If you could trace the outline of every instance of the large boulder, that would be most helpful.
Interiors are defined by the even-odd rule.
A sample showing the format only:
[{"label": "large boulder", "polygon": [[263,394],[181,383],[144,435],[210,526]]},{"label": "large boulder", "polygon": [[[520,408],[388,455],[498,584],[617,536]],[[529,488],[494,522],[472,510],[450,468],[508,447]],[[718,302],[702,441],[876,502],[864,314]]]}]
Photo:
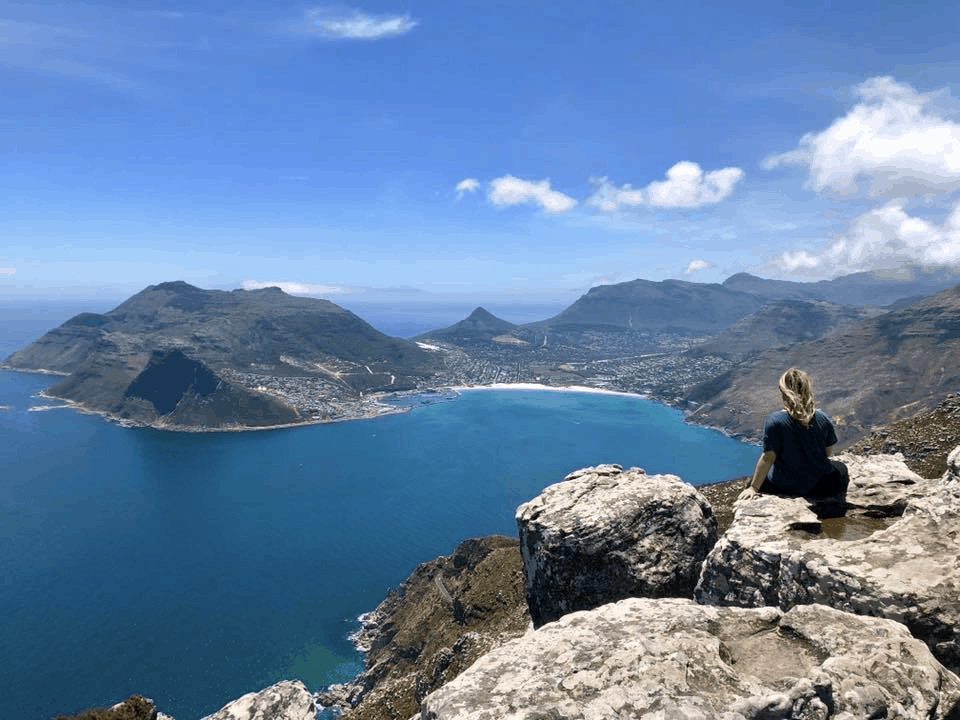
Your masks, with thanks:
[{"label": "large boulder", "polygon": [[704,558],[717,540],[717,523],[709,504],[694,488],[673,475],[648,475],[640,468],[623,469],[618,465],[602,465],[575,471],[559,483],[547,487],[539,496],[519,507],[516,513],[524,571],[524,587],[532,621],[536,628],[573,611],[589,609],[627,597],[691,597]]},{"label": "large boulder", "polygon": [[925,645],[911,636],[905,626],[890,620],[857,616],[820,605],[799,606],[787,612],[771,607],[753,609],[696,605],[691,600],[632,598],[589,611],[575,612],[490,652],[454,680],[425,698],[421,708],[420,720],[558,720],[624,718],[723,720],[858,720],[862,718],[949,719],[960,713],[960,679],[937,662]]},{"label": "large boulder", "polygon": [[736,503],[733,523],[705,560],[695,596],[700,603],[752,607],[770,605],[785,609],[818,602],[854,613],[902,621],[918,638],[924,640],[939,660],[956,673],[960,669],[960,447],[950,455],[951,468],[941,479],[924,479],[907,469],[901,455],[841,456],[850,469],[851,482],[846,517],[821,518],[807,501],[764,495]]},{"label": "large boulder", "polygon": [[284,680],[255,693],[249,693],[229,703],[215,713],[202,720],[316,720],[316,704],[313,696],[300,680]]}]

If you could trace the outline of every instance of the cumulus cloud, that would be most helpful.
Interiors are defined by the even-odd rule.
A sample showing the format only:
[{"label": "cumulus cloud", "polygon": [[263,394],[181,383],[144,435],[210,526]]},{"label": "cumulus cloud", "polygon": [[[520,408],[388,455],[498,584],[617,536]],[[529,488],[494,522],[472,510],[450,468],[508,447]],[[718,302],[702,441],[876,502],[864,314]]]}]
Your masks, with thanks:
[{"label": "cumulus cloud", "polygon": [[685,271],[686,274],[690,274],[712,267],[710,262],[700,259],[695,259],[690,261]]},{"label": "cumulus cloud", "polygon": [[248,290],[253,290],[271,287],[278,287],[286,293],[293,295],[317,295],[340,294],[349,292],[348,289],[336,286],[297,282],[296,281],[252,280],[246,280],[241,283],[243,289]]},{"label": "cumulus cloud", "polygon": [[408,16],[373,16],[357,11],[345,16],[332,16],[326,10],[308,10],[306,14],[308,25],[311,30],[324,37],[340,39],[378,39],[405,34],[418,24]]},{"label": "cumulus cloud", "polygon": [[589,178],[595,190],[585,201],[585,205],[609,212],[642,205],[657,207],[697,207],[704,204],[718,202],[732,194],[737,183],[743,178],[744,174],[740,168],[730,167],[705,173],[697,163],[681,160],[667,171],[665,180],[652,182],[643,188],[635,189],[629,184],[618,187],[611,183],[607,177]]},{"label": "cumulus cloud", "polygon": [[818,192],[828,191],[842,195],[857,194],[892,198],[953,191],[960,188],[960,124],[945,118],[938,112],[933,94],[920,94],[907,84],[897,82],[891,77],[876,77],[865,82],[855,89],[861,101],[822,132],[803,135],[797,149],[768,157],[763,164],[768,169],[787,164],[806,166],[809,170],[809,187]]},{"label": "cumulus cloud", "polygon": [[561,213],[572,209],[576,204],[576,200],[556,190],[551,189],[549,180],[536,181],[528,181],[509,175],[494,179],[490,182],[488,188],[488,200],[495,205],[499,206],[512,205],[530,202],[536,203],[549,213]]},{"label": "cumulus cloud", "polygon": [[845,233],[836,235],[830,242],[816,251],[802,250],[784,253],[770,262],[770,267],[790,274],[835,275],[867,270],[895,267],[905,264],[938,265],[960,265],[960,200],[955,204],[943,224],[936,224],[926,219],[909,215],[903,198],[890,201],[857,217]]},{"label": "cumulus cloud", "polygon": [[458,183],[455,188],[458,194],[457,197],[458,201],[462,197],[465,192],[475,192],[479,187],[479,181],[474,178],[466,178]]}]

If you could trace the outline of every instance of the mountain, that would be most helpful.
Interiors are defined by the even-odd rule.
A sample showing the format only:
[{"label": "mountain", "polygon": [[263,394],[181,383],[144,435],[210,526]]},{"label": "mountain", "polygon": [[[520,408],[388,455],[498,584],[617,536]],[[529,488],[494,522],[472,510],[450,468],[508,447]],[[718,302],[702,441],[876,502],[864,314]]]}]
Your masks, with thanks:
[{"label": "mountain", "polygon": [[960,389],[960,284],[906,307],[879,315],[815,341],[796,344],[785,350],[770,349],[693,389],[685,399],[700,406],[688,418],[694,422],[719,426],[746,437],[759,438],[765,414],[780,408],[777,381],[782,372],[793,365],[809,372],[812,378],[817,405],[832,416],[844,443],[858,438],[874,425],[890,422],[931,407],[946,394]]},{"label": "mountain", "polygon": [[594,287],[558,315],[546,320],[528,325],[535,328],[596,327],[685,334],[713,334],[719,332],[740,318],[757,310],[764,304],[764,300],[750,293],[715,284],[695,283],[677,280],[653,281],[638,279],[628,282]]},{"label": "mountain", "polygon": [[767,303],[756,312],[742,318],[710,340],[698,346],[691,354],[698,355],[715,354],[741,358],[769,349],[786,347],[801,342],[807,342],[824,337],[871,317],[881,314],[885,311],[875,306],[842,305],[821,300],[800,300],[786,299]]},{"label": "mountain", "polygon": [[510,334],[517,329],[516,325],[493,315],[482,307],[477,307],[467,318],[445,328],[430,331],[419,336],[415,339],[427,341],[434,340],[451,342],[458,345],[468,342],[482,341],[488,342],[497,337]]},{"label": "mountain", "polygon": [[105,314],[81,313],[8,357],[4,363],[13,369],[55,371],[69,376],[48,390],[50,394],[77,402],[88,408],[143,422],[220,427],[231,425],[270,425],[338,414],[329,401],[351,401],[372,390],[415,388],[435,371],[435,358],[411,342],[386,336],[349,311],[325,300],[289,296],[277,288],[232,291],[204,290],[180,281],[150,286]]},{"label": "mountain", "polygon": [[851,274],[828,280],[813,282],[802,282],[765,279],[746,273],[735,274],[723,282],[723,286],[729,289],[752,294],[770,300],[799,299],[820,299],[839,304],[862,305],[889,305],[903,298],[928,296],[960,282],[960,272],[946,267],[936,267],[928,268],[908,265],[891,270],[878,270]]},{"label": "mountain", "polygon": [[886,306],[906,298],[927,296],[960,282],[960,272],[947,268],[926,268],[908,266],[892,271],[877,271],[857,273],[827,281],[801,282],[766,279],[745,273],[734,274],[721,284],[696,283],[671,279],[662,281],[636,280],[593,288],[556,316],[523,326],[537,330],[578,328],[629,329],[642,332],[693,335],[717,334],[740,319],[757,311],[768,302],[786,300],[822,300],[839,305],[867,305]]}]

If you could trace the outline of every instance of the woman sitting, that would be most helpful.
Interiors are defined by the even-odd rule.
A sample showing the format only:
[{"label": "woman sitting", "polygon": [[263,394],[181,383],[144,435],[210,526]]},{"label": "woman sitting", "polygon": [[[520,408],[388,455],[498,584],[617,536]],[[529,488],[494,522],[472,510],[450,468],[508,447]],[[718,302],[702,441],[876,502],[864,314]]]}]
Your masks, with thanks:
[{"label": "woman sitting", "polygon": [[815,408],[810,378],[805,372],[792,367],[780,377],[779,388],[784,409],[770,414],[765,421],[763,439],[763,451],[759,458],[750,484],[739,496],[740,500],[751,498],[759,492],[791,497],[804,497],[812,499],[840,501],[844,499],[849,482],[848,470],[842,462],[830,459],[837,437],[833,424],[826,414]]}]

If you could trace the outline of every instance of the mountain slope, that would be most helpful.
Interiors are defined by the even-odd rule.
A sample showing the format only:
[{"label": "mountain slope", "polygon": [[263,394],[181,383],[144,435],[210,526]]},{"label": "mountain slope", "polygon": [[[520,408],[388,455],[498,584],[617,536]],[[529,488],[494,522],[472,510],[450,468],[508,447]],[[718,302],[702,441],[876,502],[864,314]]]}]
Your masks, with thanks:
[{"label": "mountain slope", "polygon": [[742,318],[715,337],[696,348],[695,355],[716,354],[734,357],[744,357],[769,349],[786,347],[801,342],[807,342],[824,337],[869,318],[884,313],[883,309],[872,306],[860,306],[842,305],[820,300],[778,300],[766,304],[756,312]]},{"label": "mountain slope", "polygon": [[754,295],[717,284],[694,283],[676,280],[653,281],[638,279],[628,282],[594,287],[570,306],[554,317],[528,326],[539,328],[548,327],[593,326],[653,332],[670,332],[684,334],[711,334],[719,332],[740,318],[759,309],[764,301]]},{"label": "mountain slope", "polygon": [[[196,423],[205,427],[240,424],[262,425],[292,422],[301,416],[298,406],[320,408],[329,395],[341,399],[380,388],[399,389],[415,387],[434,372],[436,359],[413,343],[384,335],[352,313],[328,301],[290,296],[275,288],[231,292],[199,289],[181,281],[148,287],[105,314],[82,313],[8,357],[5,363],[15,369],[43,369],[69,374],[67,379],[50,389],[50,393],[117,416],[148,422]],[[286,388],[276,386],[285,378],[306,380]],[[193,375],[195,382],[184,387],[180,372]],[[159,391],[140,392],[153,383]],[[313,397],[304,398],[312,387]]]},{"label": "mountain slope", "polygon": [[960,389],[960,286],[956,286],[902,309],[885,313],[821,339],[780,350],[768,350],[715,379],[696,387],[685,399],[700,406],[689,417],[692,421],[719,426],[748,437],[760,437],[764,415],[780,407],[776,380],[785,369],[794,365],[811,373],[817,404],[833,417],[843,442],[849,442],[877,424],[890,422],[932,406],[947,393]]}]

